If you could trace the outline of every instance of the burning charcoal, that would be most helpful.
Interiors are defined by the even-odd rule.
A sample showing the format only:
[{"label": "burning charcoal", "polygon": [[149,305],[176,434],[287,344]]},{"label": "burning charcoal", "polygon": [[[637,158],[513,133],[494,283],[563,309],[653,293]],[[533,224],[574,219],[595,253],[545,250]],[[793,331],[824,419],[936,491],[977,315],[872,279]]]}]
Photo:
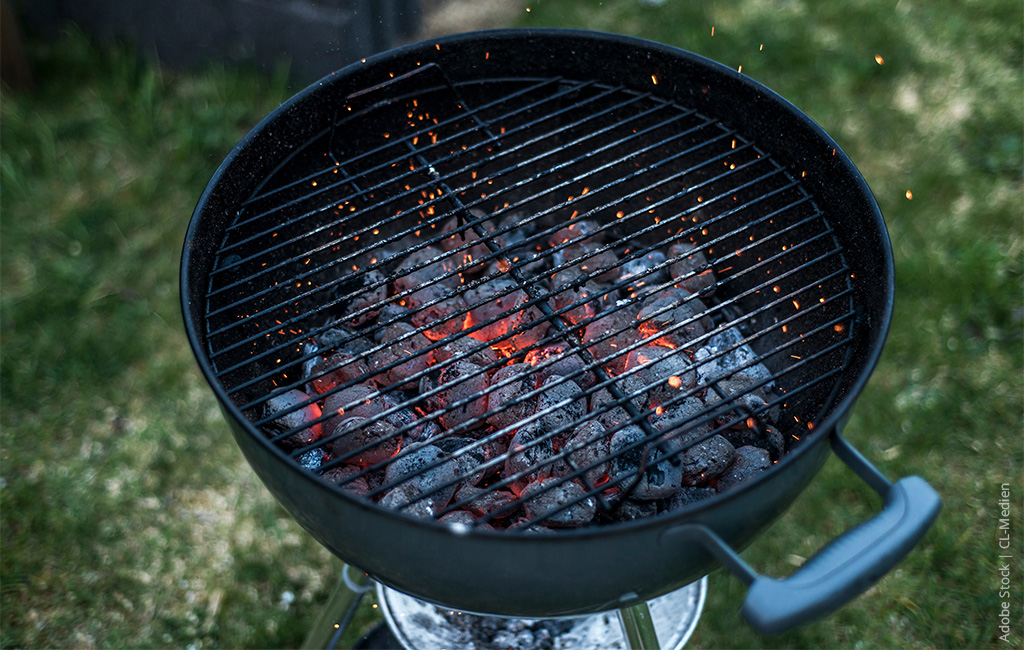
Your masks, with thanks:
[{"label": "burning charcoal", "polygon": [[464,317],[468,310],[464,298],[441,284],[431,284],[411,293],[407,298],[407,304],[411,311],[411,323],[418,328],[423,327],[425,336],[432,341],[437,341],[454,335],[463,330]]},{"label": "burning charcoal", "polygon": [[493,349],[472,338],[462,336],[449,339],[443,346],[434,350],[434,356],[437,362],[441,363],[450,359],[455,358],[461,361],[466,361],[481,366],[487,366],[498,361],[498,355]]},{"label": "burning charcoal", "polygon": [[442,389],[438,396],[438,403],[443,405],[439,417],[442,424],[449,429],[467,425],[471,428],[483,425],[485,421],[480,417],[487,411],[488,393],[487,395],[488,380],[486,372],[479,366],[465,361],[458,361],[444,368],[439,375],[438,385]]},{"label": "burning charcoal", "polygon": [[580,387],[574,382],[557,375],[552,375],[542,384],[540,393],[537,399],[537,412],[542,414],[540,418],[541,426],[549,432],[562,431],[562,436],[567,436],[569,427],[573,426],[575,422],[582,418],[586,409],[586,400]]},{"label": "burning charcoal", "polygon": [[399,511],[406,515],[421,519],[434,519],[434,510],[430,501],[429,497],[413,501],[420,496],[413,487],[403,484],[392,489],[383,496],[379,502],[381,506]]},{"label": "burning charcoal", "polygon": [[604,428],[599,422],[592,420],[587,420],[576,427],[568,440],[563,447],[563,451],[569,451],[568,462],[564,460],[558,462],[553,472],[555,476],[566,476],[577,469],[581,469],[597,463],[593,468],[587,470],[583,475],[591,486],[598,485],[606,480],[608,472],[608,462],[601,462],[609,456],[610,448],[610,441],[609,436]]},{"label": "burning charcoal", "polygon": [[314,403],[303,404],[312,400],[306,393],[293,389],[272,396],[264,405],[264,418],[276,417],[266,426],[273,431],[282,432],[301,427],[301,429],[293,433],[279,442],[286,448],[291,449],[303,447],[321,438],[321,424],[315,421],[321,417],[321,408]]},{"label": "burning charcoal", "polygon": [[469,336],[479,341],[490,341],[506,334],[508,327],[508,319],[513,308],[524,295],[511,278],[502,276],[488,281],[465,291],[463,299],[472,307],[468,323],[472,326],[484,324],[480,329],[469,333]]},{"label": "burning charcoal", "polygon": [[[333,430],[331,435],[330,452],[334,457],[341,458],[344,462],[364,467],[385,461],[398,452],[401,446],[401,437],[394,434],[395,429],[387,420],[381,420],[371,423],[364,417],[350,417],[341,421]],[[371,445],[366,449],[355,451],[366,445]]]},{"label": "burning charcoal", "polygon": [[762,424],[760,433],[749,426],[754,422],[748,421],[745,428],[725,430],[722,435],[736,448],[749,445],[768,450],[771,460],[778,460],[785,451],[785,444],[783,435],[779,430],[769,425]]},{"label": "burning charcoal", "polygon": [[706,419],[705,405],[701,400],[695,397],[689,397],[681,402],[671,406],[654,415],[651,420],[653,426],[660,431],[666,432],[668,438],[681,436],[686,439],[692,439],[712,430],[711,421]]},{"label": "burning charcoal", "polygon": [[696,384],[696,373],[689,358],[683,350],[675,350],[656,345],[648,345],[629,352],[625,367],[626,371],[638,369],[635,375],[641,384],[650,387],[649,395],[653,404],[662,404],[683,392],[694,388]]},{"label": "burning charcoal", "polygon": [[620,273],[618,256],[612,251],[599,245],[586,243],[573,243],[564,250],[566,262],[578,261],[578,264],[571,268],[576,269],[590,279],[600,283],[612,283],[617,279]]},{"label": "burning charcoal", "polygon": [[328,356],[317,358],[310,369],[308,374],[310,378],[308,383],[316,392],[321,394],[329,391],[342,384],[352,381],[366,381],[370,370],[365,360],[347,352],[336,352]]},{"label": "burning charcoal", "polygon": [[[375,354],[372,360],[373,369],[379,374],[374,379],[380,386],[385,387],[389,385],[406,383],[411,376],[427,369],[434,359],[432,351],[423,351],[431,343],[422,333],[413,333],[416,328],[404,323],[395,323],[385,330],[381,342],[385,346]],[[397,364],[389,368],[389,364]]]},{"label": "burning charcoal", "polygon": [[[626,490],[631,484],[635,475],[639,470],[644,452],[650,443],[642,443],[646,436],[641,428],[633,424],[615,432],[612,436],[610,444],[610,452],[614,456],[611,461],[610,478],[617,481],[619,490]],[[633,499],[644,500],[655,500],[671,496],[680,488],[682,476],[681,468],[671,462],[669,458],[664,458],[648,465],[642,477],[630,494]],[[657,458],[661,452],[653,448],[648,460]]]},{"label": "burning charcoal", "polygon": [[[715,275],[703,253],[691,244],[677,243],[669,247],[667,256],[671,259],[670,272],[672,279],[676,281],[676,285],[692,294],[715,285],[717,281]],[[714,291],[710,291],[705,295],[712,295]]]},{"label": "burning charcoal", "polygon": [[516,508],[508,507],[516,501],[516,497],[512,492],[505,490],[494,490],[484,489],[465,484],[456,492],[454,499],[455,503],[466,501],[463,508],[478,517],[492,516],[496,519],[506,518],[516,511]]},{"label": "burning charcoal", "polygon": [[318,349],[328,355],[330,350],[340,350],[354,355],[358,355],[369,350],[373,347],[373,342],[353,331],[343,327],[332,327],[315,336],[315,342]]},{"label": "burning charcoal", "polygon": [[371,471],[364,475],[368,488],[372,492],[379,490],[385,483],[385,467],[379,467],[376,469]]},{"label": "burning charcoal", "polygon": [[[713,387],[709,387],[703,399],[708,407],[716,407],[720,409],[715,421],[720,425],[727,425],[738,428],[747,426],[746,420],[749,414],[755,414],[771,424],[777,422],[779,411],[778,405],[769,406],[766,394],[759,388],[754,388],[752,382],[749,377],[737,375],[727,380],[717,382]],[[722,399],[715,387],[719,389],[729,401],[727,410],[723,410]]]},{"label": "burning charcoal", "polygon": [[433,443],[458,463],[461,475],[466,483],[476,485],[493,474],[500,468],[497,463],[492,467],[480,469],[482,465],[488,461],[500,456],[507,450],[507,446],[486,440],[479,442],[471,438],[456,436],[444,436]]},{"label": "burning charcoal", "polygon": [[377,268],[358,272],[349,276],[335,289],[335,293],[345,308],[346,320],[350,325],[361,326],[377,317],[381,307],[387,297],[387,283],[384,275]]},{"label": "burning charcoal", "polygon": [[629,282],[624,291],[630,298],[640,297],[659,290],[668,280],[668,275],[664,265],[666,258],[665,254],[660,251],[654,250],[641,257],[629,260],[621,264],[618,283]]},{"label": "burning charcoal", "polygon": [[728,328],[711,336],[704,345],[695,352],[694,357],[697,368],[699,385],[708,384],[715,380],[742,373],[755,380],[751,383],[763,384],[765,390],[774,387],[773,377],[768,369],[760,362],[760,358],[748,344],[743,343],[743,334],[737,328]]},{"label": "burning charcoal", "polygon": [[593,497],[585,496],[586,491],[579,483],[556,478],[547,478],[531,483],[524,488],[522,495],[524,499],[523,508],[526,515],[532,521],[545,517],[541,522],[544,526],[557,528],[578,527],[585,525],[592,520],[596,512],[596,503]]},{"label": "burning charcoal", "polygon": [[698,298],[686,296],[677,291],[667,291],[655,295],[644,301],[644,305],[637,317],[639,330],[645,338],[661,335],[657,342],[673,348],[684,348],[693,340],[702,336],[713,329],[713,324],[707,313],[707,308]]},{"label": "burning charcoal", "polygon": [[[617,386],[638,411],[644,412],[648,406],[647,394],[644,385],[640,379],[634,375],[628,375],[616,381]],[[631,417],[623,406],[619,405],[608,410],[597,414],[597,419],[605,428],[610,430],[629,421]],[[595,413],[599,409],[617,402],[607,388],[602,388],[591,394],[590,403],[590,411]],[[628,395],[634,395],[631,399]]]},{"label": "burning charcoal", "polygon": [[710,498],[716,494],[715,489],[708,487],[688,487],[684,486],[665,502],[666,511],[674,511],[679,510],[693,503]]},{"label": "burning charcoal", "polygon": [[554,274],[551,281],[552,287],[555,292],[551,299],[552,306],[557,310],[569,309],[560,315],[573,324],[577,325],[593,317],[597,312],[597,302],[587,300],[590,295],[599,295],[600,290],[596,283],[587,282],[581,286],[574,284],[581,275],[574,267]]},{"label": "burning charcoal", "polygon": [[[599,316],[586,327],[582,342],[594,357],[611,373],[619,374],[625,366],[627,348],[641,339],[640,334],[636,328],[636,318],[640,307],[631,301]],[[607,338],[600,338],[606,335],[611,335]]]},{"label": "burning charcoal", "polygon": [[[552,460],[565,437],[551,436],[536,420],[519,428],[510,442],[503,475],[514,480],[509,487],[518,494],[526,484],[551,474],[553,470]],[[523,472],[523,476],[515,476]]]},{"label": "burning charcoal", "polygon": [[[490,383],[494,387],[488,397],[489,410],[495,411],[487,417],[488,423],[498,429],[510,427],[533,414],[536,410],[536,397],[531,397],[517,403],[512,403],[535,389],[536,381],[533,375],[533,367],[525,362],[499,368],[491,378]],[[510,382],[504,385],[499,384],[506,381]]]},{"label": "burning charcoal", "polygon": [[720,493],[733,488],[753,476],[769,468],[772,464],[767,451],[751,446],[743,446],[736,450],[735,458],[715,484],[715,489]]},{"label": "burning charcoal", "polygon": [[644,501],[628,498],[623,500],[616,511],[617,519],[623,521],[630,521],[655,516],[659,510],[656,501]]},{"label": "burning charcoal", "polygon": [[[550,267],[550,258],[547,253],[535,248],[531,248],[527,246],[521,246],[503,260],[496,260],[489,265],[487,275],[498,275],[506,273],[513,267],[528,277],[536,276],[545,273]],[[505,261],[512,264],[506,265]]]},{"label": "burning charcoal", "polygon": [[340,488],[356,496],[364,498],[367,496],[370,490],[365,476],[356,476],[362,469],[353,465],[340,465],[324,472],[321,477],[328,482],[338,485]]},{"label": "burning charcoal", "polygon": [[418,417],[414,410],[407,408],[400,408],[385,416],[388,421],[410,441],[426,441],[440,434],[441,430],[437,423],[430,419]]},{"label": "burning charcoal", "polygon": [[687,436],[679,438],[679,443],[687,448],[678,456],[681,462],[682,484],[688,486],[705,485],[711,480],[721,475],[733,460],[735,449],[722,435],[715,435],[704,441],[688,446],[689,441],[696,439],[700,434],[691,433]]},{"label": "burning charcoal", "polygon": [[374,387],[361,384],[357,384],[330,395],[324,400],[324,413],[331,417],[324,423],[324,430],[333,430],[341,421],[350,417],[370,418],[376,416],[397,404],[391,396],[382,394]]},{"label": "burning charcoal", "polygon": [[377,343],[379,343],[387,329],[391,325],[398,323],[406,323],[410,322],[411,313],[407,307],[394,302],[391,302],[381,307],[377,321],[379,327],[374,330],[374,336]]},{"label": "burning charcoal", "polygon": [[436,446],[426,445],[415,450],[398,455],[386,468],[385,483],[391,486],[406,486],[411,488],[416,495],[425,494],[433,511],[437,512],[449,502],[459,486],[460,469],[457,461],[448,457],[446,453]]},{"label": "burning charcoal", "polygon": [[542,382],[552,375],[559,375],[570,378],[581,388],[585,390],[594,384],[595,380],[592,372],[584,369],[585,365],[578,355],[573,352],[567,344],[559,344],[531,350],[526,356],[524,361],[533,366],[543,366],[536,371],[537,380]]},{"label": "burning charcoal", "polygon": [[396,293],[403,293],[407,291],[413,291],[423,286],[436,283],[456,289],[460,283],[460,278],[455,274],[449,275],[454,269],[456,265],[445,251],[429,246],[414,251],[402,253],[402,261],[395,271],[394,286]]},{"label": "burning charcoal", "polygon": [[567,226],[557,231],[550,236],[547,244],[551,247],[556,247],[565,244],[571,243],[575,245],[599,245],[601,241],[597,241],[601,234],[593,234],[599,229],[599,225],[595,221],[589,220],[574,220]]},{"label": "burning charcoal", "polygon": [[530,300],[525,293],[520,291],[519,298],[515,304],[516,311],[508,320],[508,330],[512,335],[510,341],[517,350],[524,350],[536,344],[547,334],[550,324],[549,320],[537,320],[543,318],[543,313],[534,305],[525,305]]}]

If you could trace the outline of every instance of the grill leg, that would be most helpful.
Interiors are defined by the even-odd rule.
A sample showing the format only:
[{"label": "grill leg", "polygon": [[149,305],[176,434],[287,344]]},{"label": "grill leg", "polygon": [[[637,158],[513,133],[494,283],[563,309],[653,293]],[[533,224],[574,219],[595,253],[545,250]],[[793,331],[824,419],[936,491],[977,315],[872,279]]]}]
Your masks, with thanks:
[{"label": "grill leg", "polygon": [[357,570],[350,573],[348,565],[343,564],[340,578],[331,595],[326,606],[322,609],[301,647],[304,650],[322,650],[334,648],[351,619],[362,597],[370,588],[368,577],[363,573]]},{"label": "grill leg", "polygon": [[619,609],[619,616],[622,626],[628,650],[660,650],[660,646],[649,608],[645,600],[638,604],[627,608]]}]

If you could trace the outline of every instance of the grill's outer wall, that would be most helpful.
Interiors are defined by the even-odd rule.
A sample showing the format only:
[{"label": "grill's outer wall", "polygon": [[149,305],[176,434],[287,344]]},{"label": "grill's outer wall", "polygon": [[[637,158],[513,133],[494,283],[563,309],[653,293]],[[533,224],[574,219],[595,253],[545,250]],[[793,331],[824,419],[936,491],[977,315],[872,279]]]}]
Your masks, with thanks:
[{"label": "grill's outer wall", "polygon": [[[211,384],[243,453],[268,488],[309,533],[339,556],[391,586],[429,600],[465,610],[517,616],[566,615],[603,610],[665,593],[709,572],[716,564],[702,548],[673,542],[671,531],[685,524],[702,523],[739,549],[789,506],[828,457],[828,436],[842,424],[880,355],[892,310],[893,282],[891,250],[882,217],[863,179],[837,145],[810,119],[769,90],[730,69],[681,50],[621,36],[562,30],[504,30],[444,38],[395,50],[342,69],[295,96],[251,131],[221,165],[198,203],[186,239],[182,262],[182,298],[186,329],[201,368]],[[561,76],[644,89],[711,116],[747,135],[794,172],[808,171],[804,183],[833,227],[852,271],[858,322],[850,361],[831,413],[805,441],[769,471],[731,491],[673,514],[616,526],[563,531],[555,535],[501,534],[478,530],[463,535],[352,499],[306,472],[256,431],[227,396],[208,360],[204,329],[208,279],[223,232],[246,197],[293,151],[329,123],[333,111],[349,94],[416,67],[417,63],[437,62],[454,82],[483,77]]]}]

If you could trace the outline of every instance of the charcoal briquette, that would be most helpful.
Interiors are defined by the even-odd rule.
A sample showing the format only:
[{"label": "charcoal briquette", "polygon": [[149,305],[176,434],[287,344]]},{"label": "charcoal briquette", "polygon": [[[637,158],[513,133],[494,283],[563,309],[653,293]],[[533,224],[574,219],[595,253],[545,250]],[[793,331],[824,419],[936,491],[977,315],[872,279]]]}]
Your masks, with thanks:
[{"label": "charcoal briquette", "polygon": [[323,479],[330,483],[336,484],[342,489],[356,496],[365,498],[368,494],[370,490],[366,476],[356,476],[362,469],[353,465],[340,465],[326,471],[321,475]]},{"label": "charcoal briquette", "polygon": [[[488,398],[488,407],[494,412],[487,416],[487,423],[498,429],[513,427],[518,422],[532,415],[536,410],[536,396],[512,403],[536,389],[536,382],[531,364],[520,363],[500,367],[489,380],[492,388]],[[498,385],[504,382],[509,382],[502,385]]]},{"label": "charcoal briquette", "polygon": [[675,511],[697,502],[713,497],[717,493],[712,487],[702,487],[684,486],[664,502],[664,507],[666,511]]},{"label": "charcoal briquette", "polygon": [[322,431],[321,423],[315,421],[321,417],[321,408],[315,403],[303,404],[312,400],[304,391],[293,389],[270,396],[263,408],[265,418],[274,418],[268,425],[272,435],[297,428],[301,428],[280,441],[283,447],[292,449],[306,446],[320,439]]},{"label": "charcoal briquette", "polygon": [[309,379],[308,384],[312,386],[316,393],[322,394],[332,390],[338,386],[351,381],[369,381],[370,369],[364,358],[345,351],[339,351],[325,357],[317,358],[310,369],[308,375]]},{"label": "charcoal briquette", "polygon": [[767,450],[752,446],[744,446],[737,449],[733,461],[715,483],[715,489],[720,493],[733,488],[745,481],[769,468],[772,464]]},{"label": "charcoal briquette", "polygon": [[415,450],[400,454],[388,464],[385,474],[385,484],[410,487],[416,495],[423,494],[429,495],[430,504],[435,511],[449,502],[459,485],[458,480],[461,475],[459,464],[439,448],[432,445],[425,445]]},{"label": "charcoal briquette", "polygon": [[[361,417],[350,417],[343,420],[332,430],[330,446],[331,455],[348,463],[365,467],[385,461],[399,451],[402,437],[395,435],[395,427],[386,420],[380,420],[373,422]],[[366,449],[355,451],[368,445]]]},{"label": "charcoal briquette", "polygon": [[[703,252],[695,246],[684,243],[676,243],[668,248],[668,257],[671,261],[669,268],[671,276],[678,286],[690,293],[697,293],[715,286],[718,281]],[[713,291],[709,290],[703,295],[712,295]]]},{"label": "charcoal briquette", "polygon": [[580,387],[574,382],[557,375],[551,375],[541,386],[537,401],[537,411],[540,415],[540,424],[544,429],[551,432],[560,431],[563,437],[567,437],[573,425],[584,416],[586,408],[586,400]]},{"label": "charcoal briquette", "polygon": [[384,494],[379,503],[383,507],[399,511],[406,515],[421,519],[433,519],[436,511],[429,496],[417,499],[420,495],[415,489],[410,486],[404,484],[396,487]]},{"label": "charcoal briquette", "polygon": [[441,408],[439,417],[442,425],[449,429],[465,426],[469,428],[476,428],[486,424],[481,417],[488,409],[488,378],[486,373],[480,366],[466,361],[458,361],[442,369],[438,379],[438,386],[440,390],[437,401]]},{"label": "charcoal briquette", "polygon": [[[642,442],[647,436],[640,427],[632,425],[623,428],[613,434],[610,443],[610,452],[613,456],[610,465],[610,478],[614,481],[618,481],[618,489],[627,490],[640,468],[645,451],[654,443]],[[655,500],[670,496],[678,490],[681,484],[682,475],[681,468],[667,457],[658,458],[660,453],[656,448],[651,450],[645,471],[630,494],[631,498],[642,500]]]},{"label": "charcoal briquette", "polygon": [[[688,486],[705,485],[711,480],[721,475],[732,462],[735,450],[733,446],[722,436],[717,434],[705,440],[694,444],[689,443],[687,439],[680,439],[680,444],[687,448],[678,456],[681,464],[680,468],[682,472],[682,484]],[[693,434],[688,440],[696,438]]]},{"label": "charcoal briquette", "polygon": [[735,447],[754,446],[768,451],[771,460],[778,460],[785,451],[785,442],[782,433],[776,428],[766,424],[760,424],[760,430],[746,426],[736,429],[727,429],[721,434]]},{"label": "charcoal briquette", "polygon": [[415,374],[425,371],[434,360],[433,350],[424,350],[432,344],[429,339],[421,333],[417,333],[412,325],[405,323],[396,323],[387,327],[382,337],[383,348],[373,356],[372,367],[378,373],[374,379],[382,387],[405,384]]},{"label": "charcoal briquette", "polygon": [[587,496],[584,487],[575,481],[568,481],[558,478],[547,478],[531,483],[525,487],[522,493],[524,512],[529,519],[535,521],[546,516],[541,522],[544,526],[557,528],[578,527],[588,524],[596,514],[596,503],[593,497]]},{"label": "charcoal briquette", "polygon": [[510,506],[516,501],[516,497],[511,491],[483,489],[469,485],[462,485],[453,498],[456,503],[465,501],[463,508],[478,517],[492,516],[496,519],[503,519],[512,515],[517,509]]}]

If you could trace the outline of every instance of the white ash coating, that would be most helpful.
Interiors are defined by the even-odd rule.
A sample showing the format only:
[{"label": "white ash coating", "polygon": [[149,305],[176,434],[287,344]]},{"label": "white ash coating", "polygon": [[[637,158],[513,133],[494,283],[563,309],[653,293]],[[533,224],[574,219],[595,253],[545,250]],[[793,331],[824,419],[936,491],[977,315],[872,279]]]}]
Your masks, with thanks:
[{"label": "white ash coating", "polygon": [[546,516],[540,523],[545,526],[557,528],[578,527],[588,524],[596,513],[596,500],[592,497],[584,497],[586,492],[583,486],[574,481],[565,481],[555,476],[530,483],[524,489],[521,496],[525,499],[523,506],[524,512],[530,520],[535,522]]}]

